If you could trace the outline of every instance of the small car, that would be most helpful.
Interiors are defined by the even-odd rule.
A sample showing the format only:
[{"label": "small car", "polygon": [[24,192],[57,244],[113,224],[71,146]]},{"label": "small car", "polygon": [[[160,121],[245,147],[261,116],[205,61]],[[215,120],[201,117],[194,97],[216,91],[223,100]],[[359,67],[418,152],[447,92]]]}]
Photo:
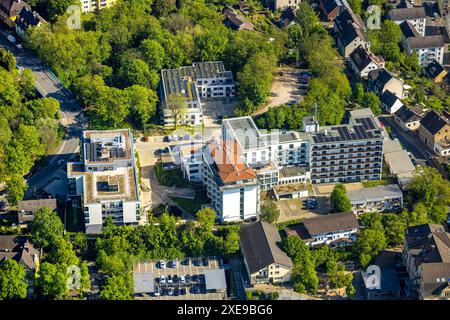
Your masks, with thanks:
[{"label": "small car", "polygon": [[174,294],[174,289],[172,288],[168,288],[167,293],[169,296],[173,296]]},{"label": "small car", "polygon": [[186,283],[186,279],[185,276],[181,275],[179,278],[179,282],[183,284]]},{"label": "small car", "polygon": [[178,276],[179,275],[174,275],[173,278],[173,282],[175,283],[179,283],[180,279]]},{"label": "small car", "polygon": [[161,275],[159,279],[159,283],[161,284],[165,284],[166,283],[166,279],[165,275]]},{"label": "small car", "polygon": [[167,282],[168,284],[172,284],[173,283],[173,279],[171,275],[168,275],[167,278]]},{"label": "small car", "polygon": [[191,275],[190,274],[186,274],[185,279],[185,280],[187,284],[191,283],[192,279],[191,280]]},{"label": "small car", "polygon": [[160,296],[161,294],[161,292],[158,286],[155,286],[155,288],[153,294],[155,296]]},{"label": "small car", "polygon": [[184,288],[180,288],[179,293],[179,295],[186,295],[186,289]]},{"label": "small car", "polygon": [[164,260],[160,260],[159,262],[159,266],[162,270],[163,269],[165,268],[165,264]]},{"label": "small car", "polygon": [[201,283],[205,283],[205,275],[204,274],[200,274],[198,277],[198,281]]},{"label": "small car", "polygon": [[170,266],[168,267],[175,268],[177,267],[177,261],[175,260],[170,260],[168,265]]},{"label": "small car", "polygon": [[203,258],[205,259],[202,259],[202,265],[205,266],[209,266],[209,262],[207,258]]}]

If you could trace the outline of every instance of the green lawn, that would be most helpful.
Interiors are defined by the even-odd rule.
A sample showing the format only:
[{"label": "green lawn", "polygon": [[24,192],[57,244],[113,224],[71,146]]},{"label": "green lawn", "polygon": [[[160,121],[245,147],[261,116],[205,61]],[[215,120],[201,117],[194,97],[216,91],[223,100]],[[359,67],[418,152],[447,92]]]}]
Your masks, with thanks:
[{"label": "green lawn", "polygon": [[362,183],[365,188],[369,188],[376,187],[380,185],[384,185],[388,184],[388,181],[384,179],[383,180],[379,180],[363,181]]},{"label": "green lawn", "polygon": [[177,197],[170,197],[170,198],[189,213],[195,216],[196,212],[200,209],[203,204],[206,204],[210,202],[210,201],[206,194],[203,190],[198,190],[195,195],[194,199],[181,198]]},{"label": "green lawn", "polygon": [[157,177],[158,181],[159,184],[162,185],[172,187],[172,186],[185,187],[189,186],[189,182],[183,177],[181,170],[177,168],[168,170],[163,170],[162,165],[161,163],[157,163],[155,166],[155,173]]}]

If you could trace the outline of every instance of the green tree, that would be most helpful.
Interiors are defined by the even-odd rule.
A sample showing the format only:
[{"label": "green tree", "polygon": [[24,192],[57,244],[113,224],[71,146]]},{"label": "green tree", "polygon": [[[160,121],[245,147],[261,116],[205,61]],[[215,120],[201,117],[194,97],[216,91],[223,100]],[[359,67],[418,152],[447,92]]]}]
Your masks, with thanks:
[{"label": "green tree", "polygon": [[276,223],[280,215],[280,211],[277,206],[275,202],[270,200],[265,200],[261,206],[261,210],[260,217],[261,220],[270,223]]},{"label": "green tree", "polygon": [[346,189],[344,185],[342,184],[336,184],[334,187],[330,197],[330,200],[331,206],[334,212],[346,212],[351,210],[352,206],[350,201],[348,198]]},{"label": "green tree", "polygon": [[69,289],[67,283],[68,277],[66,273],[66,267],[61,265],[57,265],[45,262],[41,266],[39,272],[39,276],[37,280],[37,285],[43,295],[49,298],[62,299],[68,295]]},{"label": "green tree", "polygon": [[129,275],[122,275],[120,276],[114,276],[107,278],[105,285],[100,292],[100,298],[104,300],[127,300],[131,299],[131,293]]},{"label": "green tree", "polygon": [[390,245],[402,245],[404,240],[406,228],[407,226],[406,222],[401,215],[395,214],[382,214],[382,222],[384,229],[386,237],[387,243]]},{"label": "green tree", "polygon": [[363,97],[361,102],[362,106],[366,108],[370,108],[375,116],[379,116],[382,112],[382,110],[380,106],[380,100],[378,96],[375,93],[371,92],[366,92]]},{"label": "green tree", "polygon": [[49,207],[45,207],[40,209],[36,212],[34,220],[31,224],[31,228],[32,238],[34,243],[41,247],[46,248],[57,243],[58,240],[63,236],[64,226],[61,220],[58,216],[56,212],[52,211]]},{"label": "green tree", "polygon": [[135,123],[141,128],[145,128],[145,126],[154,115],[156,111],[156,106],[158,99],[156,93],[150,89],[138,85],[134,85],[125,89],[124,91],[127,98],[127,103],[132,116]]},{"label": "green tree", "polygon": [[196,214],[197,219],[202,227],[206,227],[209,231],[211,231],[214,224],[216,215],[214,209],[210,208],[206,208],[199,210]]},{"label": "green tree", "polygon": [[8,71],[14,71],[16,68],[16,62],[13,54],[11,53],[13,52],[8,51],[3,48],[0,48],[0,67],[2,67]]},{"label": "green tree", "polygon": [[153,39],[147,39],[142,42],[140,46],[140,50],[142,53],[144,61],[146,62],[151,69],[159,71],[163,67],[165,56],[165,51],[163,46],[157,41]]},{"label": "green tree", "polygon": [[26,298],[27,291],[26,274],[23,266],[18,264],[14,259],[8,259],[0,263],[0,300],[22,299]]},{"label": "green tree", "polygon": [[383,250],[387,247],[387,242],[383,227],[380,221],[376,221],[368,228],[365,224],[365,229],[360,233],[354,245],[354,251],[358,258],[359,264],[364,267],[368,265],[372,260],[376,256]]},{"label": "green tree", "polygon": [[166,106],[167,110],[172,118],[173,116],[175,129],[176,129],[178,124],[183,116],[187,111],[187,102],[185,97],[180,94],[172,94],[167,97]]}]

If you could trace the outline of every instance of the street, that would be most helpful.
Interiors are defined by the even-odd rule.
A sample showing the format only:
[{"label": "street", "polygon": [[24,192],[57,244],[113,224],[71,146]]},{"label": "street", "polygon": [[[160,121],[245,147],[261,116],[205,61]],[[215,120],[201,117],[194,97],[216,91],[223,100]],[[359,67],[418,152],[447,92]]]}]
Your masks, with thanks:
[{"label": "street", "polygon": [[0,46],[12,52],[16,60],[17,68],[22,69],[27,68],[32,70],[36,80],[36,90],[44,97],[51,97],[58,100],[60,104],[60,121],[62,125],[66,127],[66,134],[64,139],[60,146],[53,151],[48,157],[48,164],[43,168],[28,179],[29,188],[25,196],[29,196],[33,192],[43,188],[54,175],[56,171],[61,169],[61,165],[57,165],[58,160],[65,159],[64,163],[76,157],[79,151],[79,138],[83,128],[86,128],[86,121],[82,112],[82,108],[70,91],[64,87],[60,81],[51,72],[32,52],[24,48],[18,49],[6,39],[8,33],[4,29],[0,29]]}]

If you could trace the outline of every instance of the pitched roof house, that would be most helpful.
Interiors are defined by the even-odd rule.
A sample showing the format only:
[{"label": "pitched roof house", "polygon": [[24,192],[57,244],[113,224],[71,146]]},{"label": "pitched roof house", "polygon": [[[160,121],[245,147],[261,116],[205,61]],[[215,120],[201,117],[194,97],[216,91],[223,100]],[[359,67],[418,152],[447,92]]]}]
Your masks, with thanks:
[{"label": "pitched roof house", "polygon": [[394,115],[394,121],[401,126],[403,130],[408,131],[413,131],[419,128],[420,124],[421,117],[416,112],[404,105],[396,111]]},{"label": "pitched roof house", "polygon": [[252,224],[242,226],[240,232],[240,241],[241,251],[244,257],[245,266],[252,284],[258,283],[279,282],[290,281],[290,275],[293,265],[292,261],[285,252],[280,249],[281,238],[279,232],[275,226],[265,222],[260,221]]},{"label": "pitched roof house", "polygon": [[426,114],[421,121],[421,124],[419,128],[419,137],[429,148],[433,150],[438,154],[442,156],[450,156],[450,120],[447,116],[443,114],[439,115],[436,111],[432,110]]},{"label": "pitched roof house", "polygon": [[253,31],[254,29],[254,25],[250,22],[245,20],[245,18],[234,11],[231,7],[228,6],[223,10],[224,18],[225,16],[224,23],[226,26],[235,30],[248,30]]},{"label": "pitched roof house", "polygon": [[18,220],[19,224],[29,222],[34,220],[34,216],[37,211],[42,208],[47,207],[53,210],[57,210],[57,203],[56,199],[52,198],[53,199],[42,199],[26,200],[18,201],[17,205],[18,213]]},{"label": "pitched roof house", "polygon": [[360,46],[366,49],[369,49],[370,43],[366,34],[365,26],[360,16],[353,13],[348,10],[343,10],[343,12],[335,18],[334,23],[334,34],[338,50],[343,57],[347,59],[354,50]]},{"label": "pitched roof house", "polygon": [[394,94],[391,91],[387,90],[381,95],[380,100],[380,104],[383,109],[387,112],[391,114],[393,114],[399,110],[403,105],[402,101]]},{"label": "pitched roof house", "polygon": [[338,0],[321,0],[320,3],[320,8],[325,17],[327,21],[333,21],[342,11],[344,7],[342,1]]},{"label": "pitched roof house", "polygon": [[11,28],[15,27],[15,22],[22,8],[26,7],[30,7],[29,4],[22,0],[1,0],[0,5],[0,21],[1,21]]},{"label": "pitched roof house", "polygon": [[313,246],[321,244],[327,244],[331,246],[344,246],[351,243],[356,240],[356,234],[359,229],[359,224],[355,215],[350,212],[345,212],[341,213],[337,213],[325,215],[309,219],[305,219],[301,224],[291,226],[285,230],[288,235],[296,235],[302,238],[308,246]]},{"label": "pitched roof house", "polygon": [[46,22],[36,11],[34,11],[29,7],[24,7],[20,12],[18,17],[16,21],[16,32],[20,37],[24,37],[25,33],[29,28],[33,27],[37,27]]},{"label": "pitched roof house", "polygon": [[404,82],[400,79],[396,78],[392,75],[385,69],[376,69],[378,70],[373,70],[369,72],[368,77],[368,88],[379,96],[381,96],[387,89],[391,92],[396,96],[401,99],[405,98]]},{"label": "pitched roof house", "polygon": [[27,238],[15,235],[0,235],[0,262],[1,262],[7,259],[13,259],[30,270],[35,270],[40,258],[40,252],[29,242]]},{"label": "pitched roof house", "polygon": [[406,231],[405,240],[403,250],[403,260],[411,282],[415,289],[416,296],[420,299],[448,299],[450,296],[450,234],[446,232],[443,226],[434,224],[425,224],[417,226],[409,227]]},{"label": "pitched roof house", "polygon": [[385,63],[382,57],[378,57],[373,54],[361,46],[360,46],[351,53],[349,57],[348,64],[349,68],[351,69],[358,79],[367,78],[369,72],[373,70],[384,68]]},{"label": "pitched roof house", "polygon": [[438,62],[434,59],[432,62],[428,64],[424,70],[424,73],[429,77],[436,83],[440,83],[447,74],[447,72],[443,66]]}]

